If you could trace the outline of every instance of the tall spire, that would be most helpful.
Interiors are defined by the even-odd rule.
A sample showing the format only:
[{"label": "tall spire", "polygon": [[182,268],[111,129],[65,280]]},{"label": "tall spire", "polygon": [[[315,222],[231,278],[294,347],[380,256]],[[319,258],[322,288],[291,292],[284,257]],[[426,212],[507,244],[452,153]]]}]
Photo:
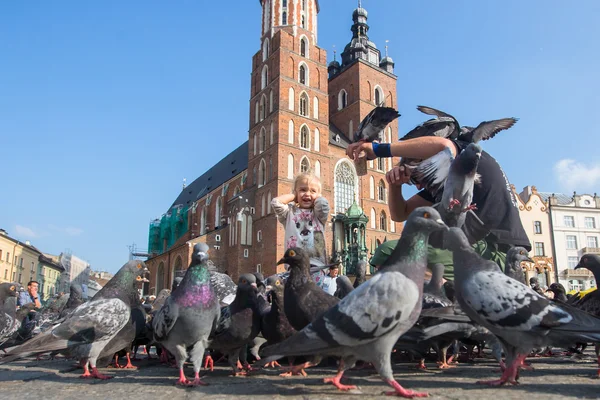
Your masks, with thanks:
[{"label": "tall spire", "polygon": [[385,40],[385,56],[387,59],[388,55],[388,46],[389,40]]},{"label": "tall spire", "polygon": [[362,8],[362,1],[360,0],[358,0],[358,8]]}]

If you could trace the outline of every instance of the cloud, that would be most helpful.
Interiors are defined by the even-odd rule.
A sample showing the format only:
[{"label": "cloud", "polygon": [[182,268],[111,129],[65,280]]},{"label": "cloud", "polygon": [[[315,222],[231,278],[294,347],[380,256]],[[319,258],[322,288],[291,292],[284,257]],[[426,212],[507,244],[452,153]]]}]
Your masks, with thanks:
[{"label": "cloud", "polygon": [[33,229],[23,226],[20,225],[16,225],[15,228],[16,234],[19,236],[30,238],[34,238],[38,237],[38,233],[37,235],[33,230]]},{"label": "cloud", "polygon": [[68,227],[64,229],[65,233],[66,233],[71,236],[78,236],[82,234],[83,233],[83,229],[74,227]]},{"label": "cloud", "polygon": [[561,185],[564,190],[582,192],[590,190],[595,191],[600,184],[600,164],[590,165],[586,165],[571,159],[561,159],[554,165],[554,171],[559,184]]}]

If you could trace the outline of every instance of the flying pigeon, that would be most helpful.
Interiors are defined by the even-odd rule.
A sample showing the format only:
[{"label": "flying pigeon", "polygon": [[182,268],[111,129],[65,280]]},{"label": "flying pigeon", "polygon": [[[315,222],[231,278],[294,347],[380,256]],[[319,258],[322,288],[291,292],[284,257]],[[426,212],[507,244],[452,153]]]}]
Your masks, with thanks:
[{"label": "flying pigeon", "polygon": [[[429,233],[447,228],[437,211],[430,207],[420,207],[413,211],[406,222],[400,240],[390,256],[375,275],[322,315],[305,328],[280,344],[265,349],[264,353],[269,359],[292,355],[336,355],[342,357],[337,374],[334,378],[325,379],[341,390],[349,390],[356,387],[343,385],[340,381],[345,370],[354,366],[357,360],[361,360],[372,363],[384,381],[395,389],[393,394],[408,398],[428,396],[426,393],[420,393],[405,389],[394,379],[391,364],[391,352],[398,338],[416,323],[421,309],[424,275],[427,262],[427,246]],[[297,249],[290,249],[286,254],[288,259],[295,258]]]},{"label": "flying pigeon", "polygon": [[348,277],[344,275],[339,275],[336,279],[336,283],[337,287],[335,292],[333,296],[339,298],[337,299],[342,299],[347,296],[350,292],[354,290],[352,283]]},{"label": "flying pigeon", "polygon": [[430,158],[421,162],[417,168],[412,171],[411,178],[422,185],[439,202],[436,206],[446,224],[450,227],[463,227],[466,217],[466,213],[476,209],[476,205],[472,204],[474,184],[479,182],[480,177],[477,173],[477,169],[482,150],[479,145],[471,143],[454,158],[450,149],[446,148]]},{"label": "flying pigeon", "polygon": [[239,278],[236,296],[232,303],[228,306],[221,308],[220,317],[217,325],[210,337],[209,348],[220,352],[228,356],[228,361],[233,370],[233,376],[246,375],[246,371],[238,371],[237,365],[241,355],[243,365],[246,370],[251,369],[245,360],[246,354],[245,347],[259,334],[261,318],[257,308],[257,290],[256,277],[252,274],[242,274]]},{"label": "flying pigeon", "polygon": [[355,288],[366,281],[366,277],[367,263],[365,260],[359,260],[356,265],[356,277],[353,286]]},{"label": "flying pigeon", "polygon": [[487,140],[492,138],[499,132],[511,128],[519,119],[514,118],[506,118],[495,120],[481,122],[476,128],[468,127],[463,127],[459,136],[458,135],[458,140],[470,143],[476,143],[482,140]]},{"label": "flying pigeon", "polygon": [[574,308],[556,303],[537,293],[531,288],[505,275],[494,261],[484,260],[471,246],[463,232],[457,228],[451,228],[446,235],[446,242],[452,251],[455,275],[456,295],[459,303],[466,314],[474,321],[488,329],[497,336],[504,346],[507,366],[499,380],[480,382],[487,385],[498,386],[506,383],[517,384],[518,370],[525,358],[533,348],[543,348],[547,346],[579,341],[600,341],[600,319]]},{"label": "flying pigeon", "polygon": [[55,351],[69,350],[70,354],[79,360],[84,369],[83,378],[109,379],[109,377],[99,373],[96,367],[96,361],[102,350],[125,325],[129,319],[131,307],[131,300],[136,294],[135,282],[142,281],[142,275],[147,272],[144,262],[133,260],[126,263],[104,287],[88,302],[81,304],[59,324],[25,343],[11,350],[0,362],[2,364],[33,354]]},{"label": "flying pigeon", "polygon": [[354,142],[364,141],[367,142],[371,142],[375,141],[382,142],[384,141],[384,135],[383,133],[386,126],[401,115],[394,108],[388,107],[377,106],[363,119],[354,135]]},{"label": "flying pigeon", "polygon": [[[190,265],[181,281],[166,301],[161,309],[155,316],[152,323],[155,341],[163,345],[169,352],[175,356],[180,375],[177,384],[188,386],[207,385],[200,378],[199,373],[209,336],[216,326],[219,316],[219,305],[218,300],[210,282],[210,274],[207,267],[209,247],[203,243],[196,243],[194,247]],[[184,364],[188,356],[193,364],[195,376],[193,382],[187,379],[183,370]]]},{"label": "flying pigeon", "polygon": [[522,247],[517,246],[510,248],[506,255],[505,270],[505,274],[510,277],[526,285],[526,280],[521,263],[525,261],[533,263],[534,261],[530,258],[526,249]]},{"label": "flying pigeon", "polygon": [[451,139],[457,139],[461,131],[460,123],[451,115],[431,107],[423,106],[417,106],[418,110],[426,114],[436,116],[436,118],[426,121],[409,132],[399,140],[406,140],[426,136],[436,136]]}]

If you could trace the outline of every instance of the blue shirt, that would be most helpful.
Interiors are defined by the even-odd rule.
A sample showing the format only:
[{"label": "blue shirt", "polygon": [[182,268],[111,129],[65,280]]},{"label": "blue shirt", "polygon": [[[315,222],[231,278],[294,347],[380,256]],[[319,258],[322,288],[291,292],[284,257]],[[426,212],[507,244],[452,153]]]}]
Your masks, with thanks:
[{"label": "blue shirt", "polygon": [[24,291],[19,294],[18,298],[17,303],[18,306],[22,306],[29,303],[35,303],[35,299],[28,291]]}]

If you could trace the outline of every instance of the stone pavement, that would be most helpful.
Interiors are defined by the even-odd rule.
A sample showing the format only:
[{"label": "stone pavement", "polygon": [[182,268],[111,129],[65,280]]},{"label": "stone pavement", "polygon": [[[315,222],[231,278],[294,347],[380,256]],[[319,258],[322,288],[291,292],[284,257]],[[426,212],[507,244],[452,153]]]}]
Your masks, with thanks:
[{"label": "stone pavement", "polygon": [[[266,370],[249,377],[231,377],[229,368],[224,364],[217,365],[214,372],[204,373],[204,380],[211,384],[207,387],[183,388],[174,386],[178,370],[160,364],[155,360],[137,360],[138,370],[126,370],[106,369],[102,372],[116,377],[108,381],[84,380],[77,378],[81,371],[73,368],[74,362],[62,359],[39,361],[28,359],[0,366],[0,400],[17,399],[120,399],[125,400],[174,399],[285,399],[295,400],[320,399],[384,399],[382,392],[389,389],[378,377],[373,370],[352,370],[347,372],[342,383],[357,385],[360,389],[348,392],[340,392],[330,385],[322,384],[323,377],[333,375],[336,369],[332,366],[310,368],[308,377],[280,378],[276,370]],[[427,371],[417,371],[408,363],[394,364],[395,376],[405,388],[429,392],[432,399],[516,399],[524,400],[578,398],[600,398],[600,381],[592,378],[596,371],[596,365],[590,352],[584,360],[575,361],[567,357],[541,358],[528,359],[536,370],[522,372],[519,386],[492,388],[476,385],[475,381],[481,379],[494,379],[499,377],[498,366],[490,359],[477,359],[475,364],[463,364],[448,370],[438,370],[434,363],[428,363],[431,369]],[[193,373],[191,368],[187,368],[188,377]]]}]

